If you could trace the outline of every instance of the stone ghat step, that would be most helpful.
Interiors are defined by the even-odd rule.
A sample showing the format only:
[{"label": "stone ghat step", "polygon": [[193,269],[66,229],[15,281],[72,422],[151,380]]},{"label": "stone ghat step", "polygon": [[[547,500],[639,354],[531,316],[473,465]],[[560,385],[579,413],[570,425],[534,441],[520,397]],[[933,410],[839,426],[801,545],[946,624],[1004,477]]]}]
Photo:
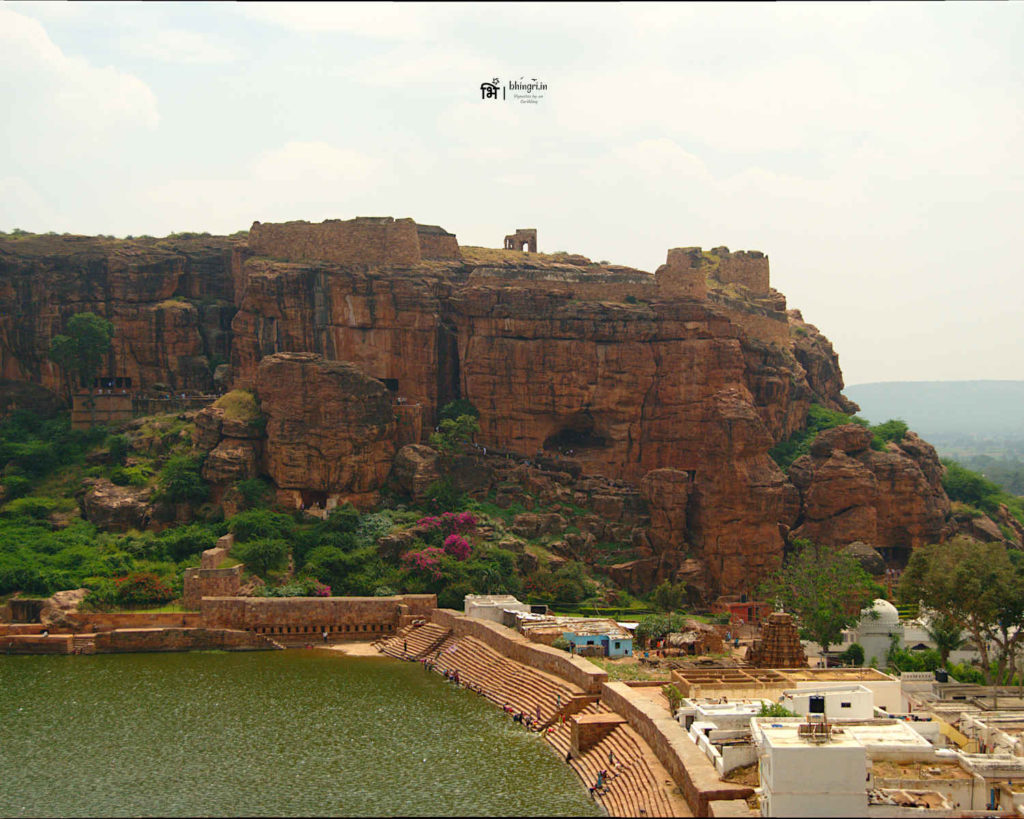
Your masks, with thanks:
[{"label": "stone ghat step", "polygon": [[[615,775],[606,780],[607,791],[594,796],[612,816],[673,816],[673,809],[662,784],[646,762],[645,756],[631,729],[620,725],[600,741],[578,756],[574,756],[569,763],[588,788],[596,783],[599,771],[604,770],[614,771]],[[571,747],[571,726],[567,723],[546,734],[545,738],[563,759]],[[612,713],[605,705],[593,704],[582,710],[581,714]],[[609,750],[614,754],[615,768],[609,764]]]},{"label": "stone ghat step", "polygon": [[399,659],[416,660],[422,659],[433,653],[448,636],[450,631],[436,624],[428,624],[418,627],[412,627],[404,634],[398,634],[378,642],[377,647],[382,653]]},{"label": "stone ghat step", "polygon": [[540,672],[510,660],[474,638],[464,637],[440,653],[436,665],[440,671],[458,671],[461,683],[467,683],[480,690],[495,703],[527,714],[536,720],[539,712],[541,724],[557,715],[558,705],[567,703],[573,695],[582,693],[567,683],[557,683]]}]

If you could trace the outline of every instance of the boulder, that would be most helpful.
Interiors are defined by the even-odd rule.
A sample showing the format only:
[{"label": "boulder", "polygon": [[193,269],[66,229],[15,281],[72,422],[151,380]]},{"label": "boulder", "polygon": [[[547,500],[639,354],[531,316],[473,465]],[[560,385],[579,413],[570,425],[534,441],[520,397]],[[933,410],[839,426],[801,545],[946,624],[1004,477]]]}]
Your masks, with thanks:
[{"label": "boulder", "polygon": [[391,478],[400,490],[411,497],[417,503],[423,500],[430,485],[440,480],[439,455],[437,451],[428,446],[420,444],[409,444],[402,447],[395,456]]},{"label": "boulder", "polygon": [[210,406],[199,411],[194,418],[193,445],[204,452],[209,452],[220,442],[225,413],[223,409]]},{"label": "boulder", "polygon": [[869,574],[876,576],[884,575],[886,570],[886,564],[882,554],[868,544],[861,541],[855,541],[844,548],[843,551],[855,558],[864,570]]},{"label": "boulder", "polygon": [[151,488],[120,487],[105,479],[86,479],[83,483],[87,489],[78,501],[83,517],[103,530],[123,532],[132,529],[144,529],[148,525],[150,517],[150,500],[152,493]]},{"label": "boulder", "polygon": [[86,587],[73,590],[59,591],[46,600],[39,614],[39,622],[48,629],[67,629],[74,630],[79,627],[81,619],[78,615],[79,608],[89,591]]},{"label": "boulder", "polygon": [[256,441],[233,438],[224,438],[209,454],[203,465],[202,476],[212,484],[232,484],[238,481],[254,478],[258,475],[259,449]]}]

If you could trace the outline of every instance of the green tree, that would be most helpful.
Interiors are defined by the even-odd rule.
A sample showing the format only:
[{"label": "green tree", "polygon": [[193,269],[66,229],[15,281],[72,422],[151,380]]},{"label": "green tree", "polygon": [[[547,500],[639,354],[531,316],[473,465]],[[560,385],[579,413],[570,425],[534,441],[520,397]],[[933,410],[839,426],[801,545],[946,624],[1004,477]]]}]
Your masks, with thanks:
[{"label": "green tree", "polygon": [[666,580],[656,587],[652,595],[653,602],[661,609],[667,611],[673,611],[683,608],[687,600],[686,588],[685,583],[672,583]]},{"label": "green tree", "polygon": [[937,614],[931,618],[925,629],[929,637],[935,644],[940,656],[941,664],[944,668],[949,660],[950,653],[959,649],[967,642],[962,629],[950,615]]},{"label": "green tree", "polygon": [[128,437],[124,435],[112,435],[107,440],[108,453],[113,464],[123,466],[131,449]]},{"label": "green tree", "polygon": [[232,550],[233,555],[242,561],[249,570],[265,579],[269,572],[282,569],[287,563],[289,548],[287,542],[280,539],[264,538],[251,540],[235,545]]},{"label": "green tree", "polygon": [[452,452],[461,451],[468,442],[472,441],[474,437],[480,430],[479,424],[473,415],[462,415],[455,419],[445,419],[440,422],[438,431],[430,436],[430,445],[442,452]]},{"label": "green tree", "polygon": [[175,503],[188,502],[204,502],[209,494],[209,486],[201,475],[201,460],[182,455],[170,458],[160,473],[159,484],[164,497],[168,500]]},{"label": "green tree", "polygon": [[71,316],[65,328],[65,333],[54,336],[49,347],[49,357],[68,374],[78,375],[79,386],[91,387],[111,347],[111,343],[115,330],[114,325],[108,320],[89,311]]},{"label": "green tree", "polygon": [[255,509],[239,513],[231,519],[228,525],[229,530],[241,542],[258,539],[287,539],[293,535],[295,528],[295,522],[287,515],[263,509]]},{"label": "green tree", "polygon": [[773,600],[795,615],[800,623],[802,638],[814,641],[826,652],[829,646],[840,642],[842,631],[858,621],[861,612],[881,590],[853,557],[847,554],[803,540],[796,540],[797,551],[791,555],[782,568],[763,583],[760,592],[764,599]]},{"label": "green tree", "polygon": [[455,420],[462,416],[471,416],[474,418],[479,418],[480,414],[476,406],[466,399],[457,399],[444,405],[439,412],[439,422],[446,419]]},{"label": "green tree", "polygon": [[[970,643],[979,653],[987,682],[1002,681],[1008,667],[1012,670],[1013,658],[1024,637],[1024,577],[1018,564],[1019,552],[1012,556],[1002,543],[981,543],[966,537],[957,537],[944,544],[933,544],[914,550],[900,580],[899,593],[903,602],[915,602],[936,612],[964,630]],[[991,657],[989,642],[996,644],[996,658]]]},{"label": "green tree", "polygon": [[863,666],[865,655],[863,647],[861,644],[854,642],[846,650],[839,655],[838,659],[845,664],[857,667]]}]

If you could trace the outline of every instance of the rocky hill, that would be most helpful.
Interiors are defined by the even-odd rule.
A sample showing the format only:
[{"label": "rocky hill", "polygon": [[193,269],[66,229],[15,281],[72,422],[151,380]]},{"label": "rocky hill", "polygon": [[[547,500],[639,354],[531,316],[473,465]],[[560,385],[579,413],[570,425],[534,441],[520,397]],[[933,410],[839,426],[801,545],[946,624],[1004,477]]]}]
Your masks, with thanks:
[{"label": "rocky hill", "polygon": [[[255,391],[266,428],[235,430],[212,409],[200,412],[197,448],[207,452],[206,477],[222,486],[258,473],[270,476],[286,505],[352,501],[369,508],[389,480],[411,491],[417,469],[448,471],[474,491],[547,493],[548,501],[586,501],[602,520],[600,535],[625,544],[614,576],[640,592],[663,579],[682,579],[702,594],[752,591],[761,575],[778,565],[792,533],[840,546],[859,540],[883,548],[891,559],[955,530],[934,450],[914,435],[875,451],[853,430],[823,436],[785,475],[768,451],[805,428],[812,403],[839,413],[858,409],[844,397],[839,361],[829,342],[770,286],[768,259],[762,253],[675,247],[655,274],[579,257],[459,246],[454,234],[407,219],[365,218],[321,223],[254,224],[248,236],[123,240],[70,236],[0,236],[0,375],[10,387],[29,383],[60,391],[64,376],[47,358],[49,342],[71,315],[88,309],[112,320],[117,332],[105,375],[132,378],[133,390],[159,384],[185,392],[231,387]],[[439,466],[420,452],[442,406],[461,397],[480,411],[476,451]]]}]

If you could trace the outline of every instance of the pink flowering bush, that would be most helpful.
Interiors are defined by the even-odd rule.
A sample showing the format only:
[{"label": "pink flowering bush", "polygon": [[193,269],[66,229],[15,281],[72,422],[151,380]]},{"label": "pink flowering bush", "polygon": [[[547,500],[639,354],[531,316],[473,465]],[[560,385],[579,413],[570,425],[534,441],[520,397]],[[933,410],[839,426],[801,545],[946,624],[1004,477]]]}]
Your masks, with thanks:
[{"label": "pink flowering bush", "polygon": [[440,560],[445,554],[444,550],[435,546],[430,546],[418,551],[409,551],[402,556],[402,561],[407,564],[410,569],[422,574],[430,576],[435,580],[441,578]]},{"label": "pink flowering bush", "polygon": [[471,552],[471,547],[469,543],[465,538],[458,534],[453,533],[446,538],[443,545],[443,551],[447,554],[453,556],[456,560],[463,561],[467,560]]},{"label": "pink flowering bush", "polygon": [[[440,546],[442,542],[447,543],[445,539],[455,535],[467,534],[475,530],[477,523],[475,516],[470,512],[463,512],[457,513],[447,512],[439,516],[428,516],[417,521],[416,528],[421,539],[431,546]],[[449,551],[447,544],[444,551]]]},{"label": "pink flowering bush", "polygon": [[316,582],[311,591],[313,596],[330,597],[332,591],[330,586],[322,583]]}]

